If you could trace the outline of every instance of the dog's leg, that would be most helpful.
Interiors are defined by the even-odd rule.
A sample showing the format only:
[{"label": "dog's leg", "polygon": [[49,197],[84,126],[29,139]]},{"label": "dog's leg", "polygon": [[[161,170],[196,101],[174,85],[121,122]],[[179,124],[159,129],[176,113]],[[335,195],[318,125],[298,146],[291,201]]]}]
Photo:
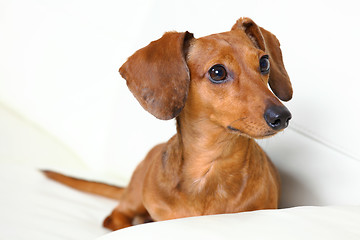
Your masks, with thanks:
[{"label": "dog's leg", "polygon": [[148,154],[144,160],[139,164],[134,173],[128,186],[124,191],[122,196],[121,196],[119,204],[112,212],[103,222],[103,226],[112,230],[115,230],[131,226],[137,224],[152,221],[143,203],[143,190],[144,180],[147,172],[155,154],[162,148],[158,146],[153,148]]},{"label": "dog's leg", "polygon": [[[148,219],[148,213],[143,205],[142,198],[142,183],[138,183],[137,185],[130,183],[129,187],[125,190],[123,195],[118,205],[107,218],[103,221],[103,226],[112,230],[116,230],[127,227],[137,224],[146,222],[146,219]],[[140,174],[135,174],[138,172],[135,172],[134,177]]]},{"label": "dog's leg", "polygon": [[135,171],[131,180],[128,187],[125,189],[123,194],[118,205],[107,218],[103,221],[103,226],[112,230],[115,230],[131,226],[133,225],[133,220],[139,216],[143,216],[147,215],[147,211],[143,205],[142,198],[143,180],[144,170],[144,162],[142,162]]},{"label": "dog's leg", "polygon": [[152,220],[148,213],[146,211],[142,211],[137,213],[129,213],[127,209],[125,209],[119,204],[112,212],[103,222],[103,226],[112,230],[116,230],[144,223],[151,222]]},{"label": "dog's leg", "polygon": [[106,217],[103,223],[103,226],[113,231],[131,226],[132,226],[132,218],[128,216],[126,216],[123,212],[122,214],[119,210],[115,209],[107,218]]}]

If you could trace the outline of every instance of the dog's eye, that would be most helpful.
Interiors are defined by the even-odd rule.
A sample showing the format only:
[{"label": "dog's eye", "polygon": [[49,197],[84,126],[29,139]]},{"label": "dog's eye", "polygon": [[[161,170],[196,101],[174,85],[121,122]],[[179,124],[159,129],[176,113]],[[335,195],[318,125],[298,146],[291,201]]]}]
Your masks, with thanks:
[{"label": "dog's eye", "polygon": [[269,73],[270,69],[270,65],[269,56],[267,55],[265,55],[261,57],[259,61],[260,70],[261,74],[265,75],[265,74]]},{"label": "dog's eye", "polygon": [[220,83],[224,82],[224,81],[227,77],[227,72],[224,66],[218,64],[211,67],[208,72],[209,74],[209,78],[211,82],[216,83]]}]

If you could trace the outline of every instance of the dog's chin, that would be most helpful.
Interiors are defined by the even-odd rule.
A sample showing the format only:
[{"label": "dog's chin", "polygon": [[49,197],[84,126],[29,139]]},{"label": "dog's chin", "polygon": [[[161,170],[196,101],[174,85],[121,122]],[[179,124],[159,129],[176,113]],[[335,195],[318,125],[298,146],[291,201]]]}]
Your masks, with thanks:
[{"label": "dog's chin", "polygon": [[263,131],[259,131],[259,132],[255,134],[253,133],[247,133],[238,129],[234,127],[229,125],[227,128],[228,129],[230,133],[245,137],[255,139],[262,139],[267,138],[273,136],[278,133],[278,131],[270,130],[272,129],[267,129]]}]

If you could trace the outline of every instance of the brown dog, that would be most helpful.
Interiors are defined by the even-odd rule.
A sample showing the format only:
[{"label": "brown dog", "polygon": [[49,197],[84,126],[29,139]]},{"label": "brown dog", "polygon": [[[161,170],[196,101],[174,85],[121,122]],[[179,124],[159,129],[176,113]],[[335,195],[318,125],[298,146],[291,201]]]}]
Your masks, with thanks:
[{"label": "brown dog", "polygon": [[[154,147],[136,169],[127,188],[121,189],[96,183],[91,183],[47,171],[45,173],[51,178],[82,190],[112,197],[119,199],[120,203],[104,222],[104,226],[113,230],[122,228],[151,219],[155,221],[210,214],[232,213],[262,209],[277,208],[280,188],[278,173],[267,156],[253,139],[270,136],[287,127],[291,114],[278,99],[286,101],[292,98],[292,87],[283,63],[279,42],[273,34],[257,26],[250,18],[241,18],[236,22],[231,31],[195,39],[191,33],[167,32],[158,40],[139,50],[120,68],[120,74],[126,79],[128,87],[143,107],[160,120],[176,118],[178,133],[167,142]],[[267,87],[268,83],[277,97]]]}]

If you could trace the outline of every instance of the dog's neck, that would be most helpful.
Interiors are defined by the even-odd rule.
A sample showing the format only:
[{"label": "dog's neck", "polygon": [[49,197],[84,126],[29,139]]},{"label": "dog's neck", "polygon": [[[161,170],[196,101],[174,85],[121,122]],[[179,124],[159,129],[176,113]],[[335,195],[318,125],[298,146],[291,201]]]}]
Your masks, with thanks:
[{"label": "dog's neck", "polygon": [[254,140],[246,137],[231,133],[229,130],[212,122],[209,118],[194,118],[186,114],[186,110],[177,117],[178,141],[182,156],[181,163],[183,178],[187,181],[182,183],[189,189],[193,188],[196,191],[201,191],[201,189],[207,188],[207,185],[212,179],[218,184],[224,179],[213,179],[220,178],[219,174],[215,175],[214,173],[232,174],[234,172],[239,172],[248,166],[248,159],[247,155],[254,146]]},{"label": "dog's neck", "polygon": [[205,164],[223,160],[228,158],[239,152],[246,152],[247,145],[251,139],[231,132],[225,128],[214,123],[210,120],[205,118],[203,119],[191,120],[179,117],[177,121],[178,135],[181,140],[184,160],[191,162],[200,162]]}]

